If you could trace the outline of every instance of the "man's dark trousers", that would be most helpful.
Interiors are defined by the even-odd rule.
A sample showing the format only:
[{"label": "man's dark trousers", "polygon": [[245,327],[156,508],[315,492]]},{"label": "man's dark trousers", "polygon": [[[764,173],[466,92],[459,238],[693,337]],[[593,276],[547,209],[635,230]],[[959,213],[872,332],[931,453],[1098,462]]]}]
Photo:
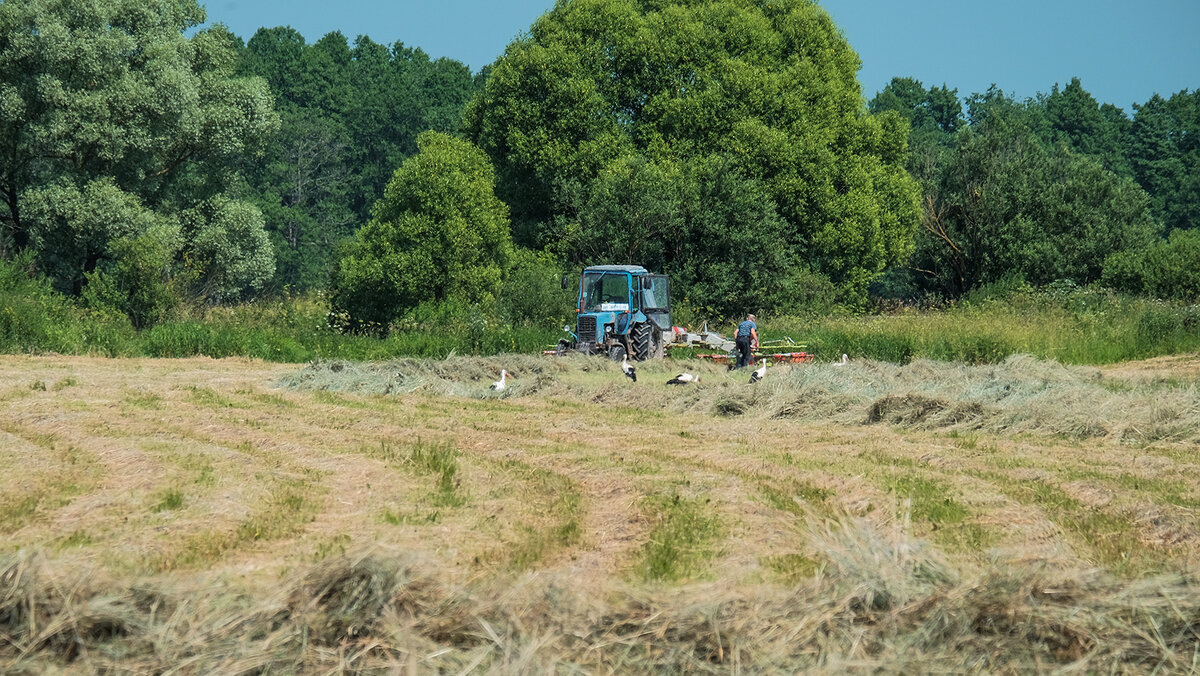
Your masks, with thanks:
[{"label": "man's dark trousers", "polygon": [[749,365],[750,361],[751,349],[750,344],[751,340],[750,336],[743,337],[739,336],[735,340],[738,353],[738,359],[736,368],[741,368]]}]

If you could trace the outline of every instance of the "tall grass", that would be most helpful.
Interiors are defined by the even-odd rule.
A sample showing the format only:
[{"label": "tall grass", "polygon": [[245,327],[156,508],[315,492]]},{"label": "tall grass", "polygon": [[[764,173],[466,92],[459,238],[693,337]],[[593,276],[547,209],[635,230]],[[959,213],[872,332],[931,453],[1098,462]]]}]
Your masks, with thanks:
[{"label": "tall grass", "polygon": [[29,277],[21,261],[0,262],[0,353],[39,353],[84,354],[119,357],[252,357],[274,362],[299,363],[321,358],[366,361],[403,356],[444,357],[450,354],[494,354],[502,352],[536,352],[555,343],[562,333],[555,326],[509,325],[497,320],[493,313],[461,308],[400,323],[385,337],[344,334],[328,326],[328,306],[317,296],[247,303],[235,306],[184,309],[149,329],[137,331],[125,317],[92,312],[78,306],[70,299],[54,291],[46,281]]},{"label": "tall grass", "polygon": [[[251,357],[275,362],[300,363],[320,358],[368,361],[402,357],[444,357],[450,354],[490,355],[508,352],[534,353],[551,346],[564,335],[555,323],[507,323],[495,312],[460,306],[423,307],[395,325],[386,337],[343,334],[329,326],[327,304],[317,296],[185,310],[147,330],[136,331],[125,317],[87,311],[51,289],[46,282],[28,277],[28,261],[0,261],[0,352],[83,354],[159,357]],[[994,364],[1015,353],[1029,354],[1070,364],[1099,364],[1200,350],[1200,306],[1125,297],[1094,289],[1020,291],[996,297],[979,296],[941,311],[900,310],[884,314],[770,318],[759,324],[764,340],[791,338],[822,359],[834,360],[843,353],[898,363],[922,359]]]},{"label": "tall grass", "polygon": [[997,363],[1014,354],[1029,354],[1069,364],[1102,364],[1200,350],[1200,306],[1118,296],[1104,291],[1083,289],[1063,293],[1027,292],[980,302],[966,302],[942,311],[903,311],[879,315],[773,319],[760,323],[763,339],[792,338],[823,359],[833,360],[844,354],[905,364],[919,358],[943,361],[963,361],[976,364]]}]

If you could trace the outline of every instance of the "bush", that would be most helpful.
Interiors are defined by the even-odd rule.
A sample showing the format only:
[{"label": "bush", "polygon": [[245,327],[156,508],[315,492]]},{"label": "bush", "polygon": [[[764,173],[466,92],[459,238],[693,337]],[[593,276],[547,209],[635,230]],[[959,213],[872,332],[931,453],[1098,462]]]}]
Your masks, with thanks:
[{"label": "bush", "polygon": [[1104,284],[1124,292],[1166,299],[1191,300],[1200,298],[1200,231],[1176,229],[1172,232],[1168,239],[1159,241],[1143,249],[1115,253],[1107,259],[1102,280]]},{"label": "bush", "polygon": [[149,327],[162,320],[178,303],[177,297],[170,285],[169,276],[173,258],[178,248],[177,231],[164,228],[129,237],[118,238],[109,244],[115,258],[106,270],[99,269],[86,275],[86,283],[82,292],[82,300],[87,307],[103,312],[125,314],[136,328]]},{"label": "bush", "polygon": [[513,265],[503,284],[499,300],[502,316],[512,325],[524,324],[557,327],[568,321],[573,309],[578,286],[570,285],[565,291],[561,286],[561,280],[566,276],[564,271],[550,255],[521,248],[514,251]]},{"label": "bush", "polygon": [[981,305],[993,302],[1006,301],[1018,294],[1027,294],[1033,291],[1033,287],[1019,274],[1011,274],[991,283],[982,285],[972,290],[964,299],[965,304]]},{"label": "bush", "polygon": [[80,311],[71,299],[54,291],[49,280],[34,274],[33,255],[27,252],[10,261],[0,261],[0,351],[9,353],[30,352],[55,352],[73,354],[94,352],[109,356],[119,356],[133,353],[134,330],[125,317]]}]

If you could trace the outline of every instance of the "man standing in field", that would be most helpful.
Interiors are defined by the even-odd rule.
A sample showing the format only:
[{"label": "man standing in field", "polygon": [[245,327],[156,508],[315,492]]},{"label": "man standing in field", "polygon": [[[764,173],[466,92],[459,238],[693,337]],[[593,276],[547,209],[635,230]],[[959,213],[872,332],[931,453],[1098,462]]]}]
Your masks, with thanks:
[{"label": "man standing in field", "polygon": [[751,363],[751,351],[759,346],[759,340],[757,334],[754,314],[748,314],[745,320],[738,325],[735,341],[738,352],[738,359],[736,368],[741,368],[747,366]]}]

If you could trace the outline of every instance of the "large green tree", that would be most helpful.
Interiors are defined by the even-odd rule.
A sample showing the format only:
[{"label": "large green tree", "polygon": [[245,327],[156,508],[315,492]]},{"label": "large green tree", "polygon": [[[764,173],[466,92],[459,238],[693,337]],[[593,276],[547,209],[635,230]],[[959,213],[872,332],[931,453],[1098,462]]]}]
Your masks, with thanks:
[{"label": "large green tree", "polygon": [[351,330],[384,330],[391,321],[423,302],[451,300],[468,303],[489,303],[495,299],[512,252],[507,206],[494,195],[494,171],[486,156],[469,142],[430,130],[418,137],[418,153],[404,162],[373,209],[371,221],[357,232],[338,259],[330,301],[336,314],[344,317]]},{"label": "large green tree", "polygon": [[905,77],[896,77],[868,103],[870,112],[879,113],[893,110],[909,121],[911,129],[915,132],[939,132],[952,135],[963,123],[962,104],[957,95],[957,89],[951,90],[944,85],[927,89],[920,81]]},{"label": "large green tree", "polygon": [[590,186],[577,213],[578,223],[568,231],[563,243],[567,250],[587,261],[616,260],[637,262],[653,270],[668,271],[679,297],[710,317],[726,317],[768,309],[781,311],[796,310],[795,283],[808,278],[798,274],[787,242],[787,225],[777,214],[762,182],[746,178],[728,161],[717,158],[695,159],[689,162],[661,161],[655,164],[638,155],[630,155],[626,162],[610,165]]},{"label": "large green tree", "polygon": [[[804,276],[813,268],[836,282],[850,299],[862,300],[868,281],[908,252],[918,217],[917,186],[904,170],[907,128],[896,114],[869,115],[856,78],[859,61],[826,12],[810,0],[712,0],[684,2],[657,0],[563,0],[534,24],[529,33],[510,44],[467,109],[464,122],[469,137],[489,154],[497,168],[499,194],[512,206],[517,240],[524,245],[553,246],[572,235],[572,229],[604,227],[586,214],[596,212],[597,194],[628,174],[630,190],[649,188],[661,176],[704,176],[695,166],[725,166],[737,180],[750,181],[764,201],[753,210],[782,220],[781,231],[764,232],[771,246],[782,248],[792,265],[782,274]],[[737,191],[681,186],[684,202],[669,190],[658,200],[643,190],[638,196],[649,208],[670,210],[629,226],[672,229],[671,223],[711,208],[734,213],[743,206],[685,202],[690,199],[733,199]],[[586,234],[574,240],[589,244],[566,252],[578,262],[645,262],[633,259],[625,243]],[[730,282],[749,290],[754,281],[743,276]],[[668,241],[661,246],[680,248],[704,243]],[[699,236],[702,229],[690,227],[674,236]]]},{"label": "large green tree", "polygon": [[248,166],[249,188],[264,213],[277,255],[276,287],[305,290],[326,286],[334,245],[370,218],[370,208],[383,194],[384,187],[397,167],[416,151],[416,137],[425,130],[451,132],[458,129],[461,110],[476,86],[467,66],[449,59],[432,59],[423,51],[397,43],[389,47],[362,35],[351,45],[341,32],[331,32],[310,45],[291,27],[260,28],[240,53],[239,72],[265,77],[276,95],[283,126],[265,161]]},{"label": "large green tree", "polygon": [[971,99],[971,117],[978,122],[954,135],[954,149],[925,181],[926,201],[916,252],[909,264],[925,287],[956,297],[979,286],[1015,276],[1038,285],[1066,278],[1081,284],[1099,280],[1109,253],[1143,247],[1154,239],[1157,228],[1150,213],[1148,196],[1133,181],[1106,170],[1097,158],[1077,154],[1064,147],[1045,144],[1035,132],[1023,106],[994,91]]},{"label": "large green tree", "polygon": [[1190,92],[1183,90],[1166,99],[1156,94],[1144,104],[1135,106],[1129,141],[1129,159],[1136,179],[1152,197],[1155,210],[1160,216],[1166,229],[1182,228],[1187,229],[1200,228],[1200,90]]},{"label": "large green tree", "polygon": [[[262,142],[279,125],[269,90],[262,79],[233,77],[237,41],[221,26],[191,32],[206,20],[204,10],[193,0],[5,0],[0,7],[0,247],[9,251],[32,247],[59,287],[79,292],[87,275],[114,265],[118,250],[112,243],[159,232],[162,246],[177,244],[194,277],[217,297],[233,296],[261,285],[271,271],[269,249],[257,208],[231,203],[224,193],[235,178],[230,168],[261,151]],[[177,215],[192,209],[188,227],[182,227]],[[201,208],[215,199],[223,208]],[[217,256],[211,248],[230,245]],[[230,256],[246,259],[229,265]]]},{"label": "large green tree", "polygon": [[1100,105],[1092,95],[1084,89],[1079,78],[1073,78],[1064,88],[1054,86],[1051,92],[1042,102],[1054,141],[1065,143],[1068,147],[1077,152],[1098,158],[1108,168],[1122,176],[1130,176],[1131,172],[1125,156],[1125,146],[1131,122],[1122,110],[1110,104]]}]

